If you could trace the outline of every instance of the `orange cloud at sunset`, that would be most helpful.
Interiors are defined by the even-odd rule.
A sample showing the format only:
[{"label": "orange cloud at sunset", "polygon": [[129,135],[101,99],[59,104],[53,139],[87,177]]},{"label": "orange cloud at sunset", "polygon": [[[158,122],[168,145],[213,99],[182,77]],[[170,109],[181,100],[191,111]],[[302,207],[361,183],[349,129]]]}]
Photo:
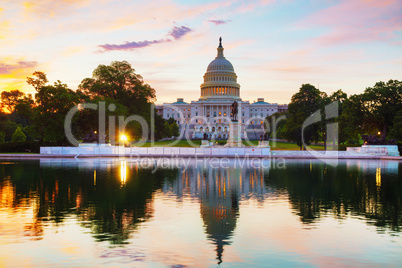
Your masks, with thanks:
[{"label": "orange cloud at sunset", "polygon": [[30,75],[35,69],[38,65],[38,63],[34,61],[27,61],[21,60],[17,61],[10,59],[2,59],[0,62],[0,91],[6,90],[7,91],[18,89],[24,92],[23,88],[26,87],[26,77]]},{"label": "orange cloud at sunset", "polygon": [[297,1],[250,1],[226,0],[210,2],[199,1],[183,2],[171,0],[165,1],[152,0],[145,2],[104,0],[106,1],[50,0],[39,1],[18,0],[5,2],[0,8],[0,56],[15,60],[0,62],[14,67],[20,59],[41,62],[37,68],[25,66],[6,75],[1,73],[0,90],[18,89],[30,91],[24,80],[35,70],[45,72],[51,82],[60,80],[74,90],[84,78],[91,77],[93,70],[100,64],[109,64],[113,61],[126,60],[156,91],[158,103],[171,102],[182,96],[188,101],[198,100],[203,76],[209,63],[215,58],[219,36],[223,37],[224,54],[234,67],[241,87],[241,98],[252,101],[259,97],[265,97],[267,102],[287,103],[303,83],[311,83],[328,92],[342,89],[350,95],[359,93],[376,82],[392,79],[400,79],[401,59],[400,53],[402,21],[400,14],[402,3],[396,0],[376,1],[367,0],[311,2]]}]

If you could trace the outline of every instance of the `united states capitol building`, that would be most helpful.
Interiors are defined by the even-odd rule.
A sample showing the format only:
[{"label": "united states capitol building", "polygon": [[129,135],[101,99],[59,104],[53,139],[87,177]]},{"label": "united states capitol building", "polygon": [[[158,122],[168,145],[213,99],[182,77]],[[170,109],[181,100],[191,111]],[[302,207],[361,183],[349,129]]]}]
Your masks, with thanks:
[{"label": "united states capitol building", "polygon": [[173,118],[181,128],[186,128],[185,135],[190,138],[198,139],[202,139],[205,132],[210,139],[227,139],[229,134],[229,125],[231,121],[231,107],[235,100],[238,104],[238,112],[237,117],[238,121],[241,125],[241,132],[242,138],[254,139],[258,139],[263,132],[263,122],[266,117],[277,112],[282,112],[287,110],[287,105],[281,105],[265,102],[263,97],[252,103],[241,99],[240,94],[240,86],[237,82],[237,76],[231,63],[224,56],[224,49],[222,45],[222,40],[220,37],[216,58],[208,65],[207,70],[204,76],[204,83],[201,84],[201,96],[197,101],[185,102],[183,98],[178,98],[176,102],[156,106],[157,113],[165,119]]}]

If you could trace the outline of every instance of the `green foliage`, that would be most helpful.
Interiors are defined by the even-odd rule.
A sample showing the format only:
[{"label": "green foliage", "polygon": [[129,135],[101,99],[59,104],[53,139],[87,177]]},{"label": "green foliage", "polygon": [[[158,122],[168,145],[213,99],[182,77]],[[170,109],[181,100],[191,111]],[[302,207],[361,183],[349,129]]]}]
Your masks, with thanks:
[{"label": "green foliage", "polygon": [[286,119],[289,115],[287,111],[285,112],[278,112],[266,117],[265,122],[265,132],[272,138],[280,139],[283,138],[283,134],[285,125],[286,123]]},{"label": "green foliage", "polygon": [[18,90],[13,90],[11,91],[5,91],[1,92],[1,107],[4,111],[4,109],[8,110],[9,113],[13,113],[15,108],[15,107],[19,101],[25,94],[22,92]]},{"label": "green foliage", "polygon": [[[165,123],[166,121],[161,117],[163,116],[158,115],[155,110],[155,140],[159,140],[167,136],[165,132]],[[170,128],[169,129],[170,131]]]},{"label": "green foliage", "polygon": [[396,113],[396,114],[393,121],[393,125],[389,136],[394,139],[397,139],[398,141],[402,141],[402,109]]},{"label": "green foliage", "polygon": [[85,78],[79,86],[79,91],[93,99],[97,97],[115,99],[121,104],[127,107],[130,114],[138,114],[149,113],[149,106],[148,106],[155,97],[155,90],[143,81],[141,76],[135,73],[135,71],[127,61],[115,61],[108,65],[100,65],[94,70],[92,78]]},{"label": "green foliage", "polygon": [[392,128],[394,119],[398,111],[402,110],[402,81],[394,80],[389,80],[387,83],[383,82],[378,82],[372,87],[367,88],[363,94],[363,100],[364,112],[368,114],[365,119],[366,119],[365,123],[372,126],[372,132],[377,133],[375,132],[381,131],[382,135],[387,136],[389,129]]},{"label": "green foliage", "polygon": [[342,111],[340,117],[340,127],[341,133],[340,137],[344,140],[350,143],[358,143],[359,137],[362,133],[367,133],[371,127],[370,125],[369,114],[364,106],[363,101],[362,95],[352,95],[343,103],[342,107]]},{"label": "green foliage", "polygon": [[37,92],[41,89],[40,88],[44,86],[48,81],[45,73],[39,71],[35,71],[33,74],[34,77],[33,78],[27,77],[27,83],[32,86],[34,87]]},{"label": "green foliage", "polygon": [[15,132],[18,126],[19,125],[15,122],[11,120],[7,120],[4,124],[4,126],[3,130],[5,133],[5,139],[6,141],[10,141],[14,132]]},{"label": "green foliage", "polygon": [[45,143],[41,143],[37,141],[27,141],[25,142],[8,142],[0,143],[0,152],[5,153],[22,153],[26,152],[39,153],[41,145],[42,146],[53,146],[56,144]]},{"label": "green foliage", "polygon": [[296,142],[302,148],[302,130],[304,135],[304,142],[308,145],[313,141],[318,141],[319,137],[319,132],[320,127],[318,124],[314,124],[307,127],[303,130],[302,129],[303,124],[308,117],[321,108],[323,98],[322,93],[312,85],[308,84],[303,84],[298,92],[292,96],[291,102],[288,107],[289,116],[284,127],[283,136],[287,139],[291,141]]},{"label": "green foliage", "polygon": [[172,133],[172,131],[168,121],[167,120],[164,124],[164,131],[165,137],[168,137],[169,138],[173,136]]},{"label": "green foliage", "polygon": [[67,112],[79,102],[79,98],[77,94],[59,81],[58,81],[52,86],[42,86],[39,90],[37,94],[35,94],[36,101],[38,105],[35,109],[35,125],[37,130],[41,135],[40,140],[47,142],[54,142],[61,143],[65,142],[64,126],[64,122]]},{"label": "green foliage", "polygon": [[[151,105],[155,97],[155,90],[145,83],[140,75],[135,73],[135,71],[127,61],[115,61],[108,65],[99,65],[93,72],[93,77],[83,79],[78,89],[77,94],[87,102],[98,102],[102,100],[112,100],[114,101],[126,109],[125,116],[138,115],[144,118],[150,126]],[[130,130],[136,139],[141,134],[141,125],[132,122]]]},{"label": "green foliage", "polygon": [[173,123],[170,125],[171,133],[172,136],[177,137],[180,135],[179,131],[179,127],[175,121],[174,123]]},{"label": "green foliage", "polygon": [[5,133],[4,132],[0,132],[0,143],[4,143],[5,141]]},{"label": "green foliage", "polygon": [[29,94],[18,100],[18,102],[15,106],[14,112],[11,115],[11,120],[23,126],[28,126],[32,125],[32,121],[34,116],[34,107],[35,103],[33,99],[31,94]]},{"label": "green foliage", "polygon": [[26,136],[22,130],[21,127],[17,127],[17,128],[13,134],[12,137],[11,142],[25,142],[26,140]]},{"label": "green foliage", "polygon": [[176,122],[174,118],[172,117],[170,117],[167,121],[169,125],[170,125]]}]

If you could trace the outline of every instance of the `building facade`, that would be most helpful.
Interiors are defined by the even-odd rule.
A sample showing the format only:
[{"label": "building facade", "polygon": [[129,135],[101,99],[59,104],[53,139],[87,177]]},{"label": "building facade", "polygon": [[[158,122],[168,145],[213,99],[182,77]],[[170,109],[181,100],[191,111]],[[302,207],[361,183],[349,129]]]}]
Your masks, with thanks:
[{"label": "building facade", "polygon": [[238,104],[238,113],[237,118],[242,127],[242,138],[257,139],[263,132],[263,122],[266,117],[275,113],[287,110],[287,105],[281,105],[265,102],[263,98],[258,98],[256,102],[243,101],[240,96],[240,86],[237,82],[237,76],[231,63],[224,56],[224,49],[222,45],[222,39],[220,39],[216,58],[208,65],[207,70],[204,76],[204,81],[201,85],[201,95],[199,99],[190,103],[184,102],[183,98],[178,98],[176,102],[172,103],[165,103],[162,105],[157,105],[157,112],[165,119],[173,118],[178,123],[181,128],[185,128],[185,133],[188,138],[202,139],[205,132],[210,139],[227,139],[229,134],[229,127],[231,120],[231,106],[235,100]]}]

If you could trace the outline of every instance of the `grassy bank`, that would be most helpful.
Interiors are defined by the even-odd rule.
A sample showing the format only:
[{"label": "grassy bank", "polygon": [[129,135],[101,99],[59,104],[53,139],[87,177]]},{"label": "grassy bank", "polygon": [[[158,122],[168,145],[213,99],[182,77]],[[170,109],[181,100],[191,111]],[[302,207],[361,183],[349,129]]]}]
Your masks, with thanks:
[{"label": "grassy bank", "polygon": [[[189,141],[185,140],[181,140],[174,144],[172,143],[175,141],[159,141],[152,143],[148,142],[139,144],[133,144],[133,146],[154,147],[191,147],[195,146],[198,147],[202,144],[200,140],[193,140]],[[271,150],[300,150],[299,145],[298,147],[295,143],[283,142],[276,142],[270,141]],[[258,141],[243,141],[243,144],[247,146],[256,146],[258,145]],[[324,146],[322,145],[312,145],[311,148],[315,150],[324,150]],[[218,145],[222,145],[226,144],[226,141],[218,141]]]}]

